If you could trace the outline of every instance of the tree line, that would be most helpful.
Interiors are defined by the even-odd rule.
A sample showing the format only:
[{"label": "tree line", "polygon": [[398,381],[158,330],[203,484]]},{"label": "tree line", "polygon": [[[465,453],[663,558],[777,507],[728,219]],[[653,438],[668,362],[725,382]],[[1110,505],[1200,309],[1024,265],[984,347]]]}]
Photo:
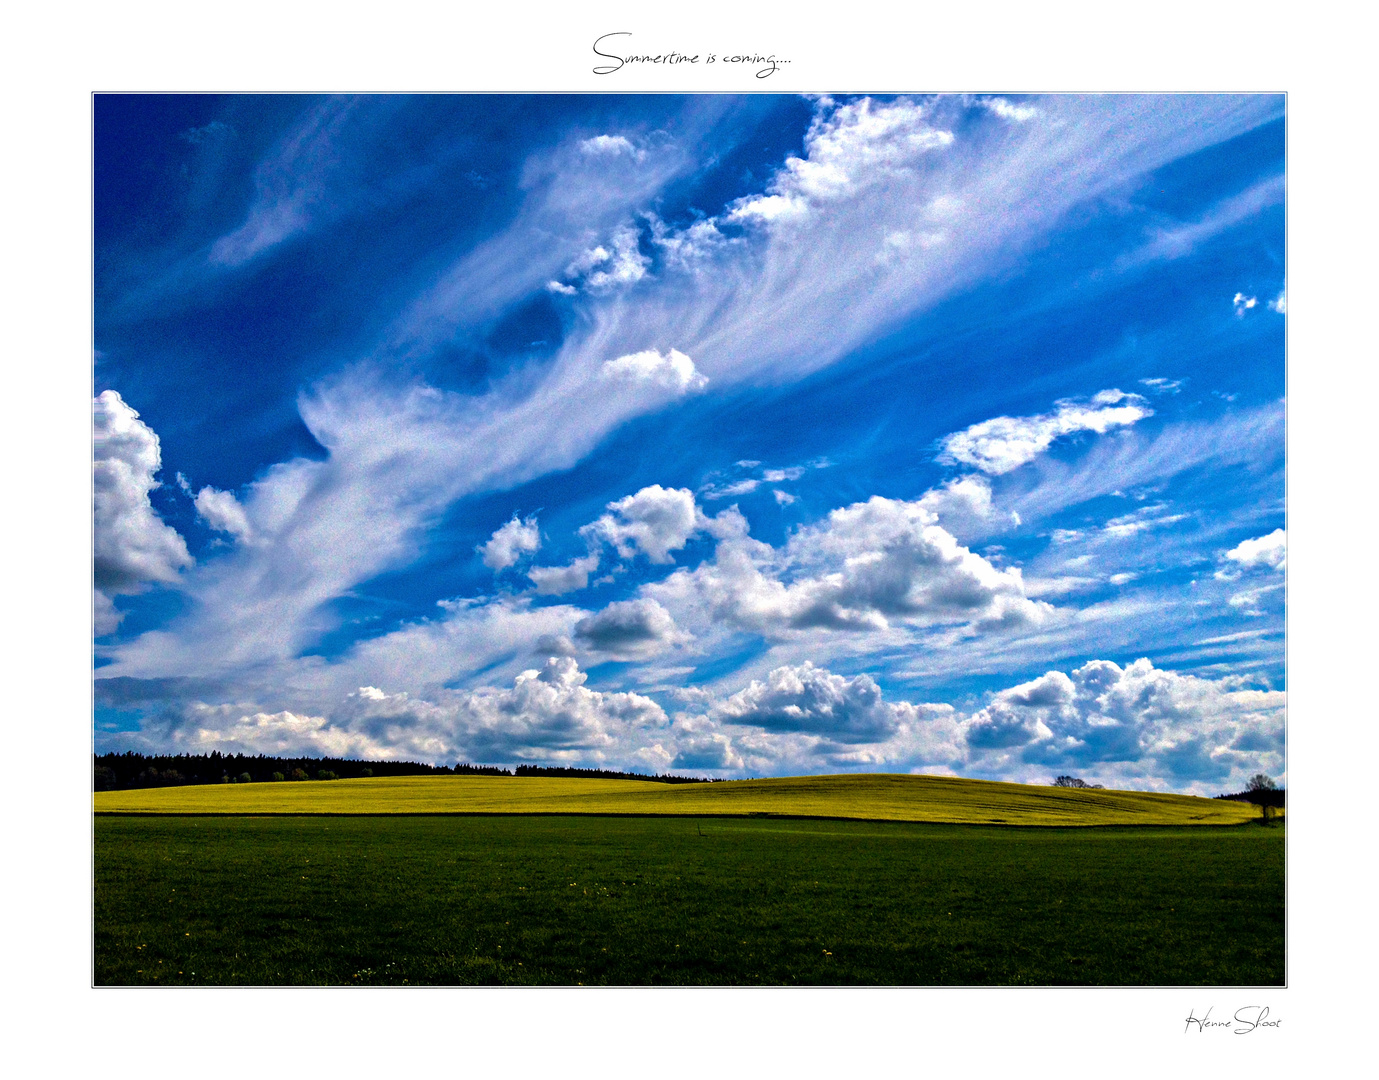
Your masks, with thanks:
[{"label": "tree line", "polygon": [[1285,808],[1285,789],[1279,788],[1271,777],[1261,773],[1254,776],[1248,781],[1246,788],[1243,792],[1219,795],[1215,798],[1248,802],[1260,807],[1263,821],[1267,822],[1271,816],[1271,811]]},{"label": "tree line", "polygon": [[[94,756],[94,787],[96,791],[220,783],[281,782],[431,775],[457,775],[514,776],[514,772],[504,767],[457,762],[453,767],[406,761],[368,761],[340,758],[280,757],[263,755],[225,754],[215,751],[201,755],[146,755],[129,751]],[[705,782],[699,778],[667,775],[646,775],[604,770],[518,765],[516,776],[572,776],[682,783]]]}]

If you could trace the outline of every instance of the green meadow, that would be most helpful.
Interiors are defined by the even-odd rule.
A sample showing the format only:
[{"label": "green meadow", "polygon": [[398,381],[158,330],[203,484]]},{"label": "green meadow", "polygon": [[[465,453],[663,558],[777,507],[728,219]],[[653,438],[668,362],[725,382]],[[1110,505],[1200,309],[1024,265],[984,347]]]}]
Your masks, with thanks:
[{"label": "green meadow", "polygon": [[1043,828],[793,818],[545,815],[97,815],[95,821],[95,982],[99,985],[615,984],[811,985],[1281,985],[1284,978],[1284,826]]},{"label": "green meadow", "polygon": [[95,794],[95,975],[97,984],[373,984],[1050,985],[1281,984],[1283,980],[1284,827],[1255,825],[1256,808],[1237,802],[1145,793],[1044,787],[933,777],[850,775],[681,785],[575,778],[436,777],[192,786]]},{"label": "green meadow", "polygon": [[940,777],[880,774],[852,774],[673,785],[653,782],[575,778],[451,776],[210,785],[99,792],[94,795],[96,812],[203,814],[571,814],[725,816],[767,815],[961,824],[1068,826],[1147,825],[1238,825],[1259,816],[1259,810],[1245,803],[1168,794],[1063,788]]}]

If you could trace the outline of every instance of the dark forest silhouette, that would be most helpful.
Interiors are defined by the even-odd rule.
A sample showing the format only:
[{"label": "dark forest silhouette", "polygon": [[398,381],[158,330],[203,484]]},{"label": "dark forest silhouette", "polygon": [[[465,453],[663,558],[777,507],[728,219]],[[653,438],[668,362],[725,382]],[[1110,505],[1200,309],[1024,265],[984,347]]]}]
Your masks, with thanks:
[{"label": "dark forest silhouette", "polygon": [[[94,759],[94,786],[96,791],[220,783],[279,782],[385,777],[451,775],[514,776],[514,771],[501,767],[460,762],[452,767],[413,762],[230,754],[215,752],[203,755],[145,755],[131,752],[97,755]],[[704,778],[668,775],[649,775],[606,770],[518,765],[515,771],[517,776],[554,776],[636,780],[666,783],[690,783],[709,782]]]}]

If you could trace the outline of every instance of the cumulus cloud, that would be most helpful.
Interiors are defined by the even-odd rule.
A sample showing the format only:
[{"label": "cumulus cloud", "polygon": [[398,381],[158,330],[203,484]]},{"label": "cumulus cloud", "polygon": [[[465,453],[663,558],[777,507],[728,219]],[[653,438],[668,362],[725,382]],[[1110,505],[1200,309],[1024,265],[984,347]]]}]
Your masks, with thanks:
[{"label": "cumulus cloud", "polygon": [[669,613],[654,600],[639,598],[633,600],[611,603],[601,611],[578,622],[574,629],[574,638],[590,650],[607,654],[617,659],[637,659],[657,654],[672,646],[689,640],[689,636],[678,629]]},{"label": "cumulus cloud", "polygon": [[569,657],[550,657],[541,668],[522,671],[509,689],[487,688],[455,695],[451,700],[438,702],[412,701],[404,693],[358,703],[352,724],[365,730],[416,729],[443,742],[449,751],[477,761],[554,760],[598,756],[634,731],[651,731],[668,723],[662,708],[649,698],[633,693],[610,693],[588,690],[586,676]]},{"label": "cumulus cloud", "polygon": [[902,99],[883,104],[865,98],[834,108],[830,99],[824,99],[805,139],[805,157],[789,157],[764,194],[739,199],[728,213],[729,220],[754,220],[767,223],[786,222],[806,217],[811,205],[849,195],[862,188],[886,181],[892,174],[914,168],[924,155],[953,143],[953,133],[929,125],[925,106]]},{"label": "cumulus cloud", "polygon": [[668,723],[664,711],[651,699],[635,693],[607,693],[586,689],[587,676],[570,657],[551,657],[541,669],[521,672],[511,689],[470,693],[461,704],[458,737],[477,759],[502,760],[545,757],[553,751],[584,751],[605,749],[615,745],[614,732],[623,734],[625,728],[655,729]]},{"label": "cumulus cloud", "polygon": [[194,563],[181,536],[159,517],[148,496],[159,484],[155,477],[162,464],[158,437],[114,390],[107,390],[94,399],[94,573],[96,587],[108,595],[135,592],[152,582],[170,583],[178,580],[179,571]]},{"label": "cumulus cloud", "polygon": [[195,497],[194,504],[199,517],[212,529],[229,534],[242,542],[252,542],[253,531],[243,507],[232,492],[218,490],[208,486],[202,488]]},{"label": "cumulus cloud", "polygon": [[671,552],[681,549],[696,532],[705,527],[707,520],[697,506],[689,489],[667,489],[658,484],[643,488],[634,494],[607,504],[608,513],[582,529],[581,533],[591,540],[607,542],[626,560],[641,551],[652,563],[668,564],[674,561]]},{"label": "cumulus cloud", "polygon": [[494,532],[488,541],[475,548],[481,554],[484,565],[496,573],[516,564],[521,558],[538,550],[541,542],[539,529],[534,515],[522,520],[515,516]]},{"label": "cumulus cloud", "polygon": [[531,567],[526,574],[536,587],[537,593],[541,595],[561,595],[569,592],[581,590],[587,587],[589,575],[599,567],[600,555],[595,551],[584,556],[578,557],[563,566]]},{"label": "cumulus cloud", "polygon": [[93,594],[93,629],[95,637],[101,637],[116,632],[124,614],[117,610],[112,599],[103,592],[96,590]]},{"label": "cumulus cloud", "polygon": [[198,702],[191,706],[185,726],[177,732],[176,745],[186,753],[218,751],[222,753],[259,754],[281,756],[316,756],[383,760],[397,756],[396,748],[370,738],[366,733],[350,730],[332,722],[325,716],[302,715],[286,710],[270,714],[262,711],[246,713],[231,705],[213,706]]},{"label": "cumulus cloud", "polygon": [[[1220,558],[1230,564],[1223,567],[1213,575],[1219,580],[1230,581],[1238,579],[1243,571],[1262,567],[1281,572],[1286,569],[1286,531],[1282,527],[1264,536],[1244,540],[1230,550],[1220,553]],[[1238,597],[1231,600],[1232,604],[1237,604]]]},{"label": "cumulus cloud", "polygon": [[702,219],[683,229],[675,230],[668,227],[658,216],[648,215],[652,233],[652,242],[661,253],[669,267],[696,273],[703,269],[709,259],[721,254],[725,246],[742,244],[741,238],[728,238],[719,229],[715,219]]},{"label": "cumulus cloud", "polygon": [[964,624],[982,630],[1037,624],[1053,612],[1050,606],[1027,599],[1019,569],[1001,570],[963,546],[935,522],[935,515],[919,504],[874,497],[868,501],[832,511],[824,521],[795,532],[780,551],[751,538],[742,515],[725,512],[715,556],[692,571],[682,569],[642,590],[674,611],[691,610],[704,622],[724,621],[755,632],[775,634],[803,630],[883,630],[893,621]]},{"label": "cumulus cloud", "polygon": [[990,703],[963,722],[967,742],[975,754],[1057,770],[1105,767],[1105,776],[1155,774],[1177,781],[1221,783],[1233,776],[1238,782],[1255,770],[1277,773],[1283,769],[1284,692],[1244,688],[1238,679],[1211,680],[1156,668],[1148,659],[1139,659],[1125,668],[1106,660],[1091,661],[1067,674],[1054,670],[1036,679],[996,693]]},{"label": "cumulus cloud", "polygon": [[677,395],[702,390],[707,386],[708,379],[698,371],[690,357],[672,348],[665,356],[657,350],[647,350],[622,356],[606,362],[601,369],[603,379],[651,384]]},{"label": "cumulus cloud", "polygon": [[971,426],[944,439],[941,460],[969,465],[991,475],[1004,474],[1034,459],[1060,437],[1084,431],[1102,434],[1114,428],[1131,425],[1154,414],[1141,397],[1112,389],[1098,393],[1087,403],[1059,401],[1053,413],[1022,417],[1000,416]]},{"label": "cumulus cloud", "polygon": [[1276,298],[1268,303],[1269,309],[1281,315],[1286,314],[1286,290],[1281,290]]},{"label": "cumulus cloud", "polygon": [[431,698],[366,686],[348,694],[323,716],[285,709],[272,712],[251,705],[188,703],[173,720],[166,743],[186,752],[227,752],[350,757],[370,759],[406,758],[440,762],[464,758],[472,761],[511,762],[525,760],[598,760],[611,748],[645,743],[651,733],[668,725],[666,714],[653,700],[639,694],[592,691],[584,685],[587,677],[569,657],[550,657],[541,668],[520,671],[510,687],[441,692]]},{"label": "cumulus cloud", "polygon": [[942,770],[949,773],[966,758],[959,716],[950,705],[884,701],[878,685],[867,674],[846,678],[806,662],[796,665],[780,665],[725,699],[696,688],[676,695],[702,712],[677,712],[668,744],[679,752],[675,765],[776,776],[832,769]]},{"label": "cumulus cloud", "polygon": [[711,716],[719,721],[777,731],[808,732],[847,742],[879,742],[894,733],[901,718],[914,708],[884,704],[879,686],[866,674],[849,679],[818,668],[808,661],[797,667],[782,666],[771,671],[764,682],[753,680],[748,687],[728,698],[714,709]]},{"label": "cumulus cloud", "polygon": [[1264,536],[1245,540],[1225,553],[1224,557],[1245,568],[1260,566],[1267,566],[1275,570],[1284,570],[1286,560],[1286,532],[1282,527]]},{"label": "cumulus cloud", "polygon": [[1237,292],[1233,297],[1232,301],[1234,312],[1237,318],[1243,317],[1247,311],[1254,308],[1257,304],[1257,297],[1251,296],[1245,296],[1242,292]]},{"label": "cumulus cloud", "polygon": [[[658,703],[641,693],[592,690],[574,658],[551,655],[538,666],[516,672],[508,685],[414,693],[390,690],[386,679],[342,691],[323,709],[254,701],[211,704],[199,698],[165,709],[141,736],[145,749],[346,756],[376,759],[572,762],[774,775],[835,769],[937,770],[964,775],[997,775],[1045,783],[1058,773],[1073,772],[1115,786],[1218,791],[1238,786],[1254,772],[1284,773],[1285,694],[1251,686],[1239,677],[1212,679],[1160,669],[1144,658],[1127,665],[1096,659],[1067,672],[1055,670],[992,693],[982,707],[965,714],[946,704],[888,700],[870,675],[839,675],[808,662],[780,665],[725,697],[695,686],[671,695],[690,709],[669,718]],[[132,680],[112,698],[126,702],[158,698],[159,688]],[[189,692],[204,693],[209,684],[183,680]]]},{"label": "cumulus cloud", "polygon": [[596,291],[605,291],[615,287],[634,284],[646,276],[651,260],[640,252],[640,233],[632,224],[624,224],[614,231],[607,247],[600,245],[587,250],[566,269],[567,276],[583,276],[587,288]]},{"label": "cumulus cloud", "polygon": [[708,732],[681,737],[675,744],[677,751],[671,763],[672,768],[681,769],[730,772],[743,770],[745,763],[742,756],[735,751],[730,736],[719,732]]},{"label": "cumulus cloud", "polygon": [[999,511],[993,503],[990,483],[983,476],[969,475],[954,479],[925,493],[918,502],[919,506],[935,514],[944,528],[958,536],[970,535],[979,536],[1010,525],[1017,526],[1022,522],[1018,513]]}]

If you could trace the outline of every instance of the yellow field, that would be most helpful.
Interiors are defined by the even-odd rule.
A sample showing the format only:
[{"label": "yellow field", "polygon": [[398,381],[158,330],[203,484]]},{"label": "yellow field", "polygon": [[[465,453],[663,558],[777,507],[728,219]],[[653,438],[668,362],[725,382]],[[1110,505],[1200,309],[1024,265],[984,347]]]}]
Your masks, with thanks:
[{"label": "yellow field", "polygon": [[672,785],[650,782],[574,778],[451,776],[189,786],[94,793],[95,812],[270,814],[398,814],[421,813],[521,814],[592,814],[737,816],[761,814],[918,822],[1026,825],[1223,825],[1243,823],[1259,816],[1258,809],[1246,803],[1169,794],[1060,788],[941,777],[880,774],[855,774]]}]

